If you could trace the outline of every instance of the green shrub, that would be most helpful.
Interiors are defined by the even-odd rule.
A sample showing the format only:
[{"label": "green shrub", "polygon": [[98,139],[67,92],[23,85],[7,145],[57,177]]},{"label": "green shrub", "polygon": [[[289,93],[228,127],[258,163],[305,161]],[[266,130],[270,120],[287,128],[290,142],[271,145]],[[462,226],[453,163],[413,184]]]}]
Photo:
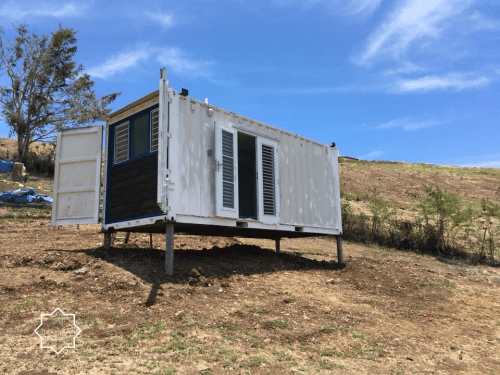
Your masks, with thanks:
[{"label": "green shrub", "polygon": [[[500,224],[494,224],[493,216],[500,217],[500,205],[484,199],[481,203],[482,211],[478,214],[465,202],[453,194],[439,188],[423,185],[425,192],[418,205],[419,213],[411,220],[403,220],[397,217],[395,209],[389,203],[380,198],[376,189],[368,199],[372,217],[363,213],[355,214],[349,202],[341,202],[343,233],[344,239],[362,243],[369,243],[381,246],[451,257],[472,258],[485,262],[488,251],[490,260],[494,261],[495,249],[500,237]],[[469,251],[477,248],[477,253]]]}]

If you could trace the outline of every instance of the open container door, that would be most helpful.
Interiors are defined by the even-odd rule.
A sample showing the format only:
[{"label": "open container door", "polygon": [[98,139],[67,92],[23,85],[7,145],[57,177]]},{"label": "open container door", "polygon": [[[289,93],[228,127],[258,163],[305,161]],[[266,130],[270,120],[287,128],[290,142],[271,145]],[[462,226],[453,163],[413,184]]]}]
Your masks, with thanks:
[{"label": "open container door", "polygon": [[237,149],[237,134],[236,130],[230,127],[215,123],[215,173],[216,201],[216,216],[221,217],[234,218],[238,218],[238,196]]},{"label": "open container door", "polygon": [[100,186],[102,151],[102,142],[103,126],[98,126],[62,130],[58,132],[57,139],[54,184],[52,214],[51,225],[57,225],[96,224],[99,220]]},{"label": "open container door", "polygon": [[162,211],[166,213],[169,211],[168,202],[168,185],[170,172],[169,167],[168,152],[170,132],[169,131],[169,110],[170,104],[168,88],[168,82],[166,74],[166,68],[160,69],[159,96],[159,115],[158,138],[158,170],[157,193],[157,202],[161,207]]}]

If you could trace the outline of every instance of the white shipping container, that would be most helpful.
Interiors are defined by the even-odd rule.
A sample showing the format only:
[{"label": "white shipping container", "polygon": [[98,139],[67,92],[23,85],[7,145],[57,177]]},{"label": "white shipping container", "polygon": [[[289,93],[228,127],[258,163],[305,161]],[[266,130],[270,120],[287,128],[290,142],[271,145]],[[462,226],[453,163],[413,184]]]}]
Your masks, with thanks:
[{"label": "white shipping container", "polygon": [[[342,231],[337,148],[328,146],[188,97],[167,86],[166,69],[161,69],[159,90],[148,95],[109,115],[106,121],[106,135],[102,208],[99,209],[100,175],[100,163],[102,131],[100,126],[65,130],[58,134],[52,225],[97,223],[101,209],[102,230],[105,234],[105,244],[109,245],[110,233],[117,231],[142,232],[163,232],[170,236],[175,232],[210,235],[255,237],[275,239],[279,251],[279,238],[327,235],[337,235],[338,261],[343,264],[340,238]],[[167,241],[167,274],[173,273],[173,241]]]}]

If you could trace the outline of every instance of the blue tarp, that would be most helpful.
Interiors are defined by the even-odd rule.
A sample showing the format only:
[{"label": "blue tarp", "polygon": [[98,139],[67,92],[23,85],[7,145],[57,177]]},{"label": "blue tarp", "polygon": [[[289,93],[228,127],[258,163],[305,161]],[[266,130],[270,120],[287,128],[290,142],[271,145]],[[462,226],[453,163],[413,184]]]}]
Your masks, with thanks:
[{"label": "blue tarp", "polygon": [[0,173],[11,173],[13,169],[14,163],[13,161],[5,160],[0,160]]},{"label": "blue tarp", "polygon": [[35,189],[26,188],[22,188],[17,190],[11,190],[3,191],[0,195],[0,201],[10,203],[24,204],[29,203],[52,203],[53,199],[49,196],[41,194],[37,194]]}]

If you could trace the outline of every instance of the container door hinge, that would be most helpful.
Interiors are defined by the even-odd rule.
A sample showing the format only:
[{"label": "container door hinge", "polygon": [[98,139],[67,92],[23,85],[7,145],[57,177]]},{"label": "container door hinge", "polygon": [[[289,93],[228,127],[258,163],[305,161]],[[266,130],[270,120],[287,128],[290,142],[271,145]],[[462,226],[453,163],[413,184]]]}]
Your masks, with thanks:
[{"label": "container door hinge", "polygon": [[170,175],[171,171],[169,170],[168,169],[164,175],[164,177],[163,182],[164,180],[163,186],[166,187],[170,185],[174,185],[175,184],[172,179],[171,179],[169,175]]}]

